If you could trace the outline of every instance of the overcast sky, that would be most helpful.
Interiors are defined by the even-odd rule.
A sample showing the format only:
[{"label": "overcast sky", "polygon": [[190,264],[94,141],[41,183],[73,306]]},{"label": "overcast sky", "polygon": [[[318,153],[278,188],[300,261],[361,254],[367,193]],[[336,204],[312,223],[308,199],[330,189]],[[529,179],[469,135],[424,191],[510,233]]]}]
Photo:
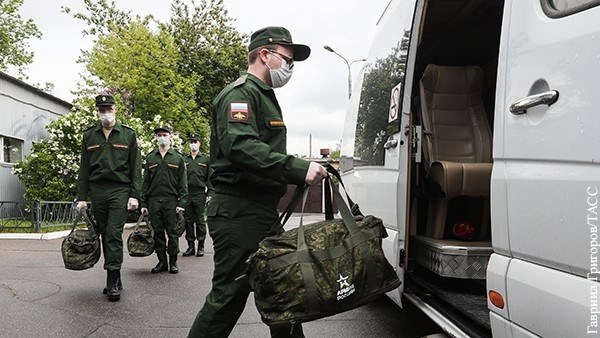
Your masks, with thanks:
[{"label": "overcast sky", "polygon": [[[254,31],[265,26],[283,26],[289,29],[295,42],[309,45],[313,51],[307,61],[296,63],[293,77],[285,87],[276,90],[288,131],[288,154],[309,155],[309,135],[312,135],[312,156],[318,156],[320,148],[336,149],[336,143],[340,142],[348,96],[347,89],[348,68],[343,59],[323,49],[323,45],[329,45],[349,61],[367,57],[378,19],[389,0],[314,0],[294,1],[254,0],[224,0],[225,7],[238,30],[249,35]],[[31,49],[35,54],[34,63],[28,67],[29,83],[54,82],[55,88],[52,94],[68,102],[73,98],[71,91],[75,89],[83,67],[75,62],[83,49],[88,51],[91,47],[90,40],[81,37],[83,22],[59,11],[62,4],[76,11],[84,11],[83,0],[25,0],[21,10],[22,17],[33,19],[43,34],[40,40],[34,39],[30,41]],[[170,16],[170,0],[115,0],[117,8],[141,15],[151,14],[164,23]],[[362,66],[362,62],[355,62],[351,68],[353,83]]]}]

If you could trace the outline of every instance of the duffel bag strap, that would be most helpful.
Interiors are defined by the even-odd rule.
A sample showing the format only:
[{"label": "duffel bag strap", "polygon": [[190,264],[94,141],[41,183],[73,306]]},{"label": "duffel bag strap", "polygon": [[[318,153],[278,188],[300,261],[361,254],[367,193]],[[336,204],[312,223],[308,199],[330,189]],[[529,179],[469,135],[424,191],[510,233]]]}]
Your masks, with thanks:
[{"label": "duffel bag strap", "polygon": [[[288,204],[284,210],[279,216],[276,222],[272,225],[271,234],[278,234],[291,216],[293,214],[294,210],[305,192],[308,191],[308,184],[303,186],[296,186],[294,193]],[[304,208],[304,204],[302,208]]]},{"label": "duffel bag strap", "polygon": [[[329,164],[326,164],[325,167],[328,172],[337,179],[337,180],[344,189],[344,190],[352,215],[357,216],[363,216],[362,212],[361,212],[359,207],[350,197],[344,184],[340,174],[334,167]],[[331,197],[326,199],[326,213],[327,211],[327,203],[331,203]],[[327,189],[329,188],[326,184],[325,191],[326,197],[328,193]],[[325,218],[328,219],[330,218]]]},{"label": "duffel bag strap", "polygon": [[140,213],[140,215],[138,219],[134,228],[134,232],[136,232],[141,223],[144,218],[144,214],[142,213]]},{"label": "duffel bag strap", "polygon": [[95,230],[95,223],[91,217],[90,218],[89,210],[85,209],[87,210],[83,210],[82,214],[85,221],[88,229],[88,233],[90,237],[98,236]]},{"label": "duffel bag strap", "polygon": [[71,235],[73,233],[77,225],[81,219],[82,217],[82,211],[77,211],[75,217],[74,221],[72,225],[71,232],[68,234]]},{"label": "duffel bag strap", "polygon": [[[304,261],[299,263],[302,276],[305,286],[307,305],[304,309],[310,313],[315,314],[319,312],[319,307],[317,287],[314,270],[311,262]],[[305,186],[302,196],[302,210],[297,235],[297,252],[306,252],[310,254],[306,243],[303,222],[303,218],[304,208],[308,194],[308,186]]]},{"label": "duffel bag strap", "polygon": [[142,221],[145,221],[146,227],[150,230],[152,238],[153,236],[154,238],[154,230],[152,226],[151,225],[148,214],[146,214],[140,213],[140,215],[138,219],[134,228],[134,232],[137,232],[139,227],[140,226]]},{"label": "duffel bag strap", "polygon": [[[361,236],[361,231],[357,224],[353,214],[341,195],[337,186],[329,178],[329,183],[333,191],[333,198],[337,205],[341,213],[343,222],[352,237]],[[375,279],[376,274],[374,270],[376,266],[375,261],[371,254],[366,241],[361,241],[358,246],[365,262],[367,282],[367,288],[372,289],[377,283]],[[346,191],[346,195],[350,204],[350,199]],[[333,176],[339,177],[339,174]],[[340,179],[340,183],[343,185]]]}]

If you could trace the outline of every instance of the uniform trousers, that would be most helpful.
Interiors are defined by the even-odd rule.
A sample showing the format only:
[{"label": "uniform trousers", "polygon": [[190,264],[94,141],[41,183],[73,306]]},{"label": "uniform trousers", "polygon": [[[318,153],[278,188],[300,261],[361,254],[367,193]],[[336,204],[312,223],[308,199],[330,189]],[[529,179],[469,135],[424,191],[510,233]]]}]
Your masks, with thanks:
[{"label": "uniform trousers", "polygon": [[[198,314],[190,330],[188,337],[195,338],[217,338],[229,336],[245,307],[251,289],[245,278],[237,279],[245,274],[247,258],[258,249],[259,242],[268,235],[278,216],[276,205],[270,205],[253,200],[225,194],[216,193],[212,198],[207,207],[208,225],[210,235],[213,240],[214,252],[214,272],[212,282],[212,289],[206,297],[204,305]],[[296,324],[293,328],[289,326],[276,329],[271,328],[271,337],[304,337],[301,325]]]},{"label": "uniform trousers", "polygon": [[178,203],[178,199],[173,197],[157,198],[148,197],[148,205],[149,219],[154,230],[155,250],[157,254],[167,253],[169,255],[177,255],[179,252],[179,231],[178,216],[176,212],[176,208]]},{"label": "uniform trousers", "polygon": [[186,218],[186,232],[185,239],[188,241],[192,241],[196,240],[200,243],[204,243],[206,236],[205,206],[207,196],[205,192],[194,193],[190,192],[188,196],[189,203],[185,210]]},{"label": "uniform trousers", "polygon": [[127,205],[130,193],[130,187],[125,185],[97,184],[92,183],[90,186],[90,196],[92,204],[92,209],[96,225],[95,231],[100,235],[104,260],[104,270],[120,270],[123,262],[123,240],[122,238],[124,226],[128,216]]}]

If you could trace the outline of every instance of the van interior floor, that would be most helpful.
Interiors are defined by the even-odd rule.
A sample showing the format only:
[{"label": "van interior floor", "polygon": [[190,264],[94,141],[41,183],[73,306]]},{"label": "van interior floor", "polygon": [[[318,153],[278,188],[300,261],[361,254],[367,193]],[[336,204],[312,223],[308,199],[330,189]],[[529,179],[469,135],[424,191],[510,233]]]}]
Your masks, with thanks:
[{"label": "van interior floor", "polygon": [[[450,307],[454,309],[479,325],[483,330],[480,336],[487,336],[484,332],[490,330],[490,324],[489,311],[487,307],[486,287],[484,281],[458,279],[441,277],[419,266],[415,266],[415,271],[408,272],[407,285],[411,291],[416,294],[422,299],[439,310],[440,306],[446,308]],[[478,331],[476,327],[472,329]]]}]

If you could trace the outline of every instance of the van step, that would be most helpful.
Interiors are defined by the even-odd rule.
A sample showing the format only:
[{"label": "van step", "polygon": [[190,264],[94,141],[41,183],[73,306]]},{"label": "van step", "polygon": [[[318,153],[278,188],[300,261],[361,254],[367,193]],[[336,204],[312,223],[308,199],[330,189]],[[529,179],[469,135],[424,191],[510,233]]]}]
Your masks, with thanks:
[{"label": "van step", "polygon": [[446,277],[466,279],[475,279],[484,280],[486,277],[486,271],[488,262],[493,250],[489,241],[472,242],[453,240],[438,240],[422,236],[412,236],[410,240],[410,245],[412,253],[409,255],[414,259],[416,263],[432,271],[441,276]]},{"label": "van step", "polygon": [[[476,281],[468,282],[455,279],[447,279],[438,277],[434,274],[422,273],[409,273],[407,283],[419,293],[428,298],[427,302],[437,307],[450,307],[461,313],[472,321],[486,330],[490,330],[490,326],[489,311],[487,307],[487,299],[485,293],[485,286],[473,284]],[[435,299],[439,300],[437,303]]]}]

